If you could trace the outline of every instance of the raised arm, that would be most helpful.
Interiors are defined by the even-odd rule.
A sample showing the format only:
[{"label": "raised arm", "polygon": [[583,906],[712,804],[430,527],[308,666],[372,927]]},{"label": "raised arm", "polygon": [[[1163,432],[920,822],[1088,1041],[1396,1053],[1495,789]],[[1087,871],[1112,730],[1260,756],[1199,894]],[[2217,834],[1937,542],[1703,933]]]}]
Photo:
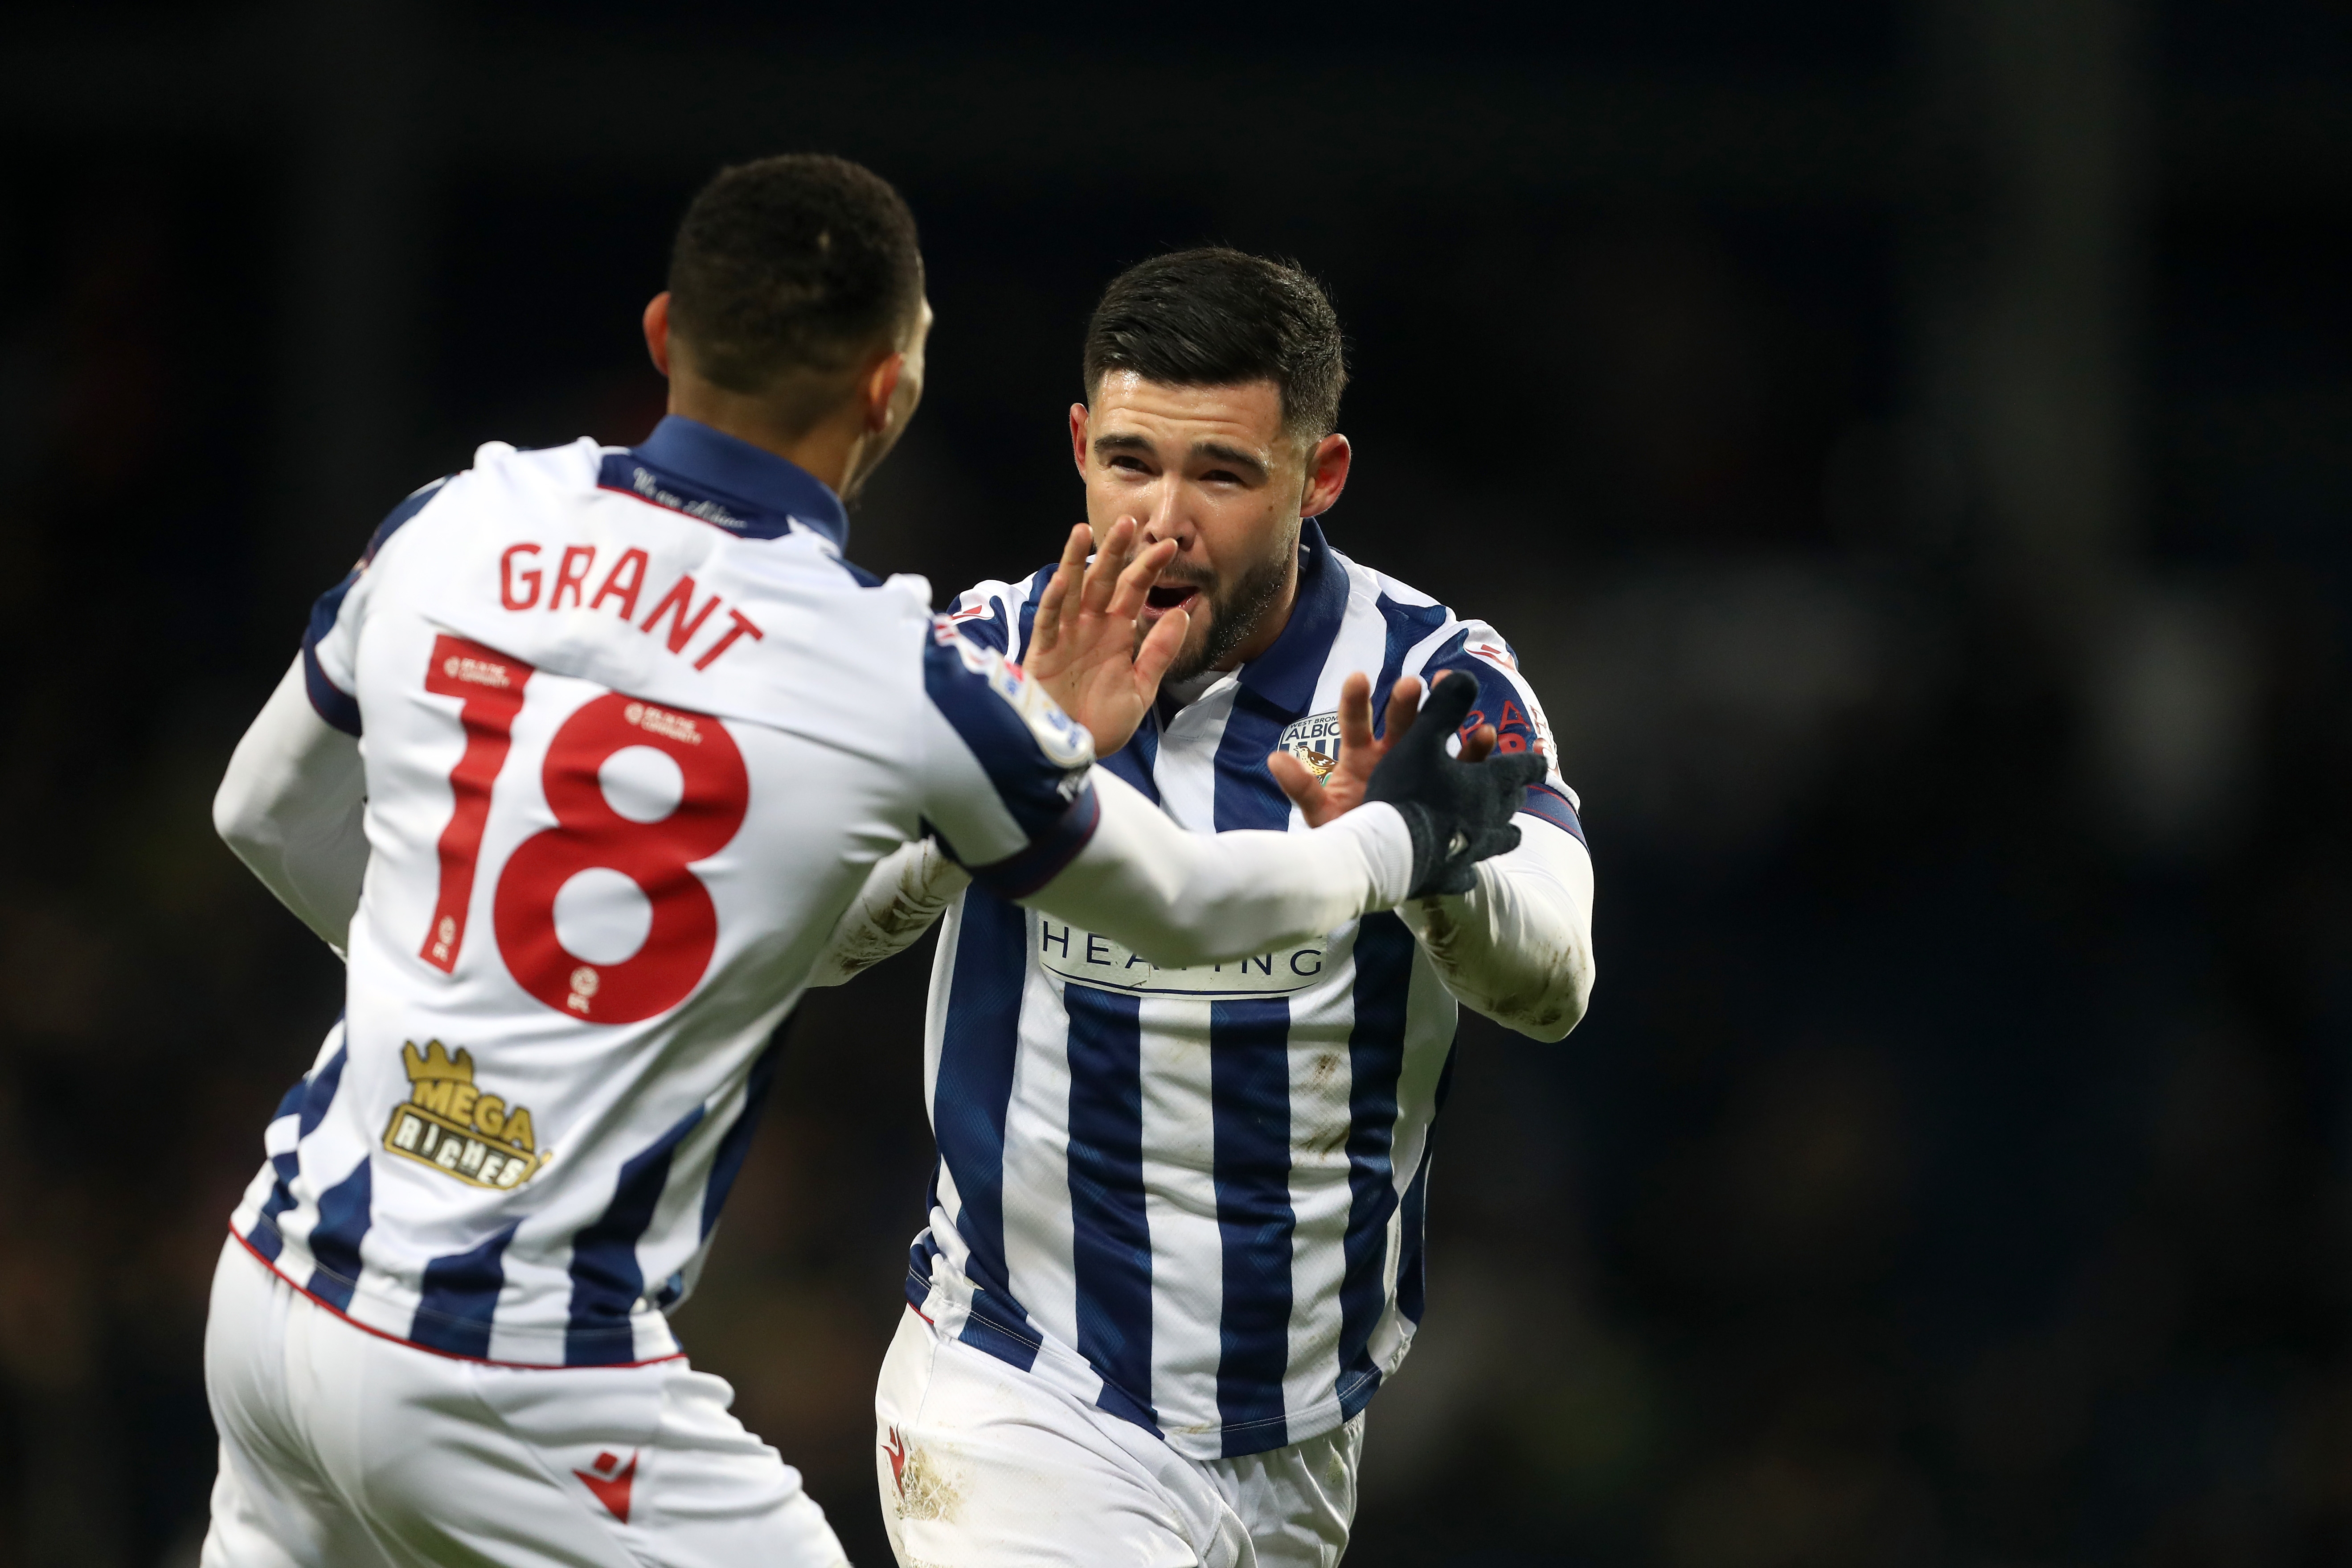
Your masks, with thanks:
[{"label": "raised arm", "polygon": [[1237,830],[1205,836],[1186,831],[1117,775],[1097,768],[1091,783],[1100,808],[1097,828],[1082,851],[1052,880],[1021,901],[1108,937],[1157,965],[1180,968],[1240,958],[1288,943],[1313,940],[1364,913],[1394,906],[1416,886],[1416,838],[1398,807],[1372,804],[1311,833]]},{"label": "raised arm", "polygon": [[368,857],[363,824],[364,780],[358,740],[324,721],[306,693],[304,664],[299,657],[239,742],[214,802],[214,826],[229,847],[288,908],[341,954],[358,904]]}]

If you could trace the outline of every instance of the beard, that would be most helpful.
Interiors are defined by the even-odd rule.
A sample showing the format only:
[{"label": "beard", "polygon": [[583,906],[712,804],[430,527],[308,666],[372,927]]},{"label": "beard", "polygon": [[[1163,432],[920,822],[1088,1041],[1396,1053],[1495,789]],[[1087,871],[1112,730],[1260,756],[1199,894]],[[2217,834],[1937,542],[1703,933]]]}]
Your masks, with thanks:
[{"label": "beard", "polygon": [[1211,611],[1207,632],[1197,649],[1180,651],[1163,679],[1163,685],[1185,682],[1223,664],[1240,646],[1250,640],[1280,599],[1296,550],[1295,542],[1290,549],[1263,561],[1225,585],[1180,578],[1178,582],[1192,581]]}]

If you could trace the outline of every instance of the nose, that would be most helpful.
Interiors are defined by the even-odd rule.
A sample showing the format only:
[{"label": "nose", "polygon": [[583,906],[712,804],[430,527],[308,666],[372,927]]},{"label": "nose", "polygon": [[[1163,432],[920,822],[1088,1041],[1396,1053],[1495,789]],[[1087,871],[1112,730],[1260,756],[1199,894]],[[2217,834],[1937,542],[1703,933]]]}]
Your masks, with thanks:
[{"label": "nose", "polygon": [[1165,540],[1175,540],[1179,555],[1189,553],[1193,546],[1194,529],[1180,505],[1181,487],[1164,476],[1152,487],[1150,510],[1140,518],[1139,542],[1146,546]]}]

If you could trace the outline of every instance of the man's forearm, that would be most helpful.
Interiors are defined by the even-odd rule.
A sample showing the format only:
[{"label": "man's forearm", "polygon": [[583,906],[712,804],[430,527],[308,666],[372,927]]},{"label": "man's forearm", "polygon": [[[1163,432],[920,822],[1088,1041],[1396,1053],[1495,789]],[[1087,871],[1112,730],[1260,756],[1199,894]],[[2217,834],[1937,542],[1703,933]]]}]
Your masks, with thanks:
[{"label": "man's forearm", "polygon": [[1210,835],[1187,832],[1126,783],[1098,768],[1092,777],[1102,805],[1099,825],[1086,849],[1047,886],[1024,902],[1103,935],[1157,964],[1179,968],[1234,959],[1320,936],[1366,912],[1392,906],[1410,887],[1413,872],[1412,837],[1393,807],[1370,805],[1313,832],[1238,831]]},{"label": "man's forearm", "polygon": [[369,853],[364,832],[364,774],[357,741],[320,721],[306,696],[301,664],[298,658],[239,742],[214,801],[214,820],[222,837],[275,895],[340,954],[361,894]]},{"label": "man's forearm", "polygon": [[1591,860],[1582,844],[1558,827],[1523,816],[1521,847],[1478,865],[1476,889],[1465,895],[1410,900],[1399,909],[1454,996],[1475,1012],[1540,1041],[1563,1038],[1582,1017],[1596,973],[1591,925],[1594,889]]}]

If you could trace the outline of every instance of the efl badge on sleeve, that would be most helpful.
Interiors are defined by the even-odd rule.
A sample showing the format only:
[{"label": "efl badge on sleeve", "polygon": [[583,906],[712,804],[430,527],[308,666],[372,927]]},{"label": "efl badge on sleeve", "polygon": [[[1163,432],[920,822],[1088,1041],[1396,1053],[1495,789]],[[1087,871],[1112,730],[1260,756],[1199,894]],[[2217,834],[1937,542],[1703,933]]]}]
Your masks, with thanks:
[{"label": "efl badge on sleeve", "polygon": [[1279,737],[1278,747],[1299,760],[1314,775],[1318,784],[1326,783],[1339,758],[1340,747],[1339,717],[1336,711],[1312,715],[1289,725]]}]

